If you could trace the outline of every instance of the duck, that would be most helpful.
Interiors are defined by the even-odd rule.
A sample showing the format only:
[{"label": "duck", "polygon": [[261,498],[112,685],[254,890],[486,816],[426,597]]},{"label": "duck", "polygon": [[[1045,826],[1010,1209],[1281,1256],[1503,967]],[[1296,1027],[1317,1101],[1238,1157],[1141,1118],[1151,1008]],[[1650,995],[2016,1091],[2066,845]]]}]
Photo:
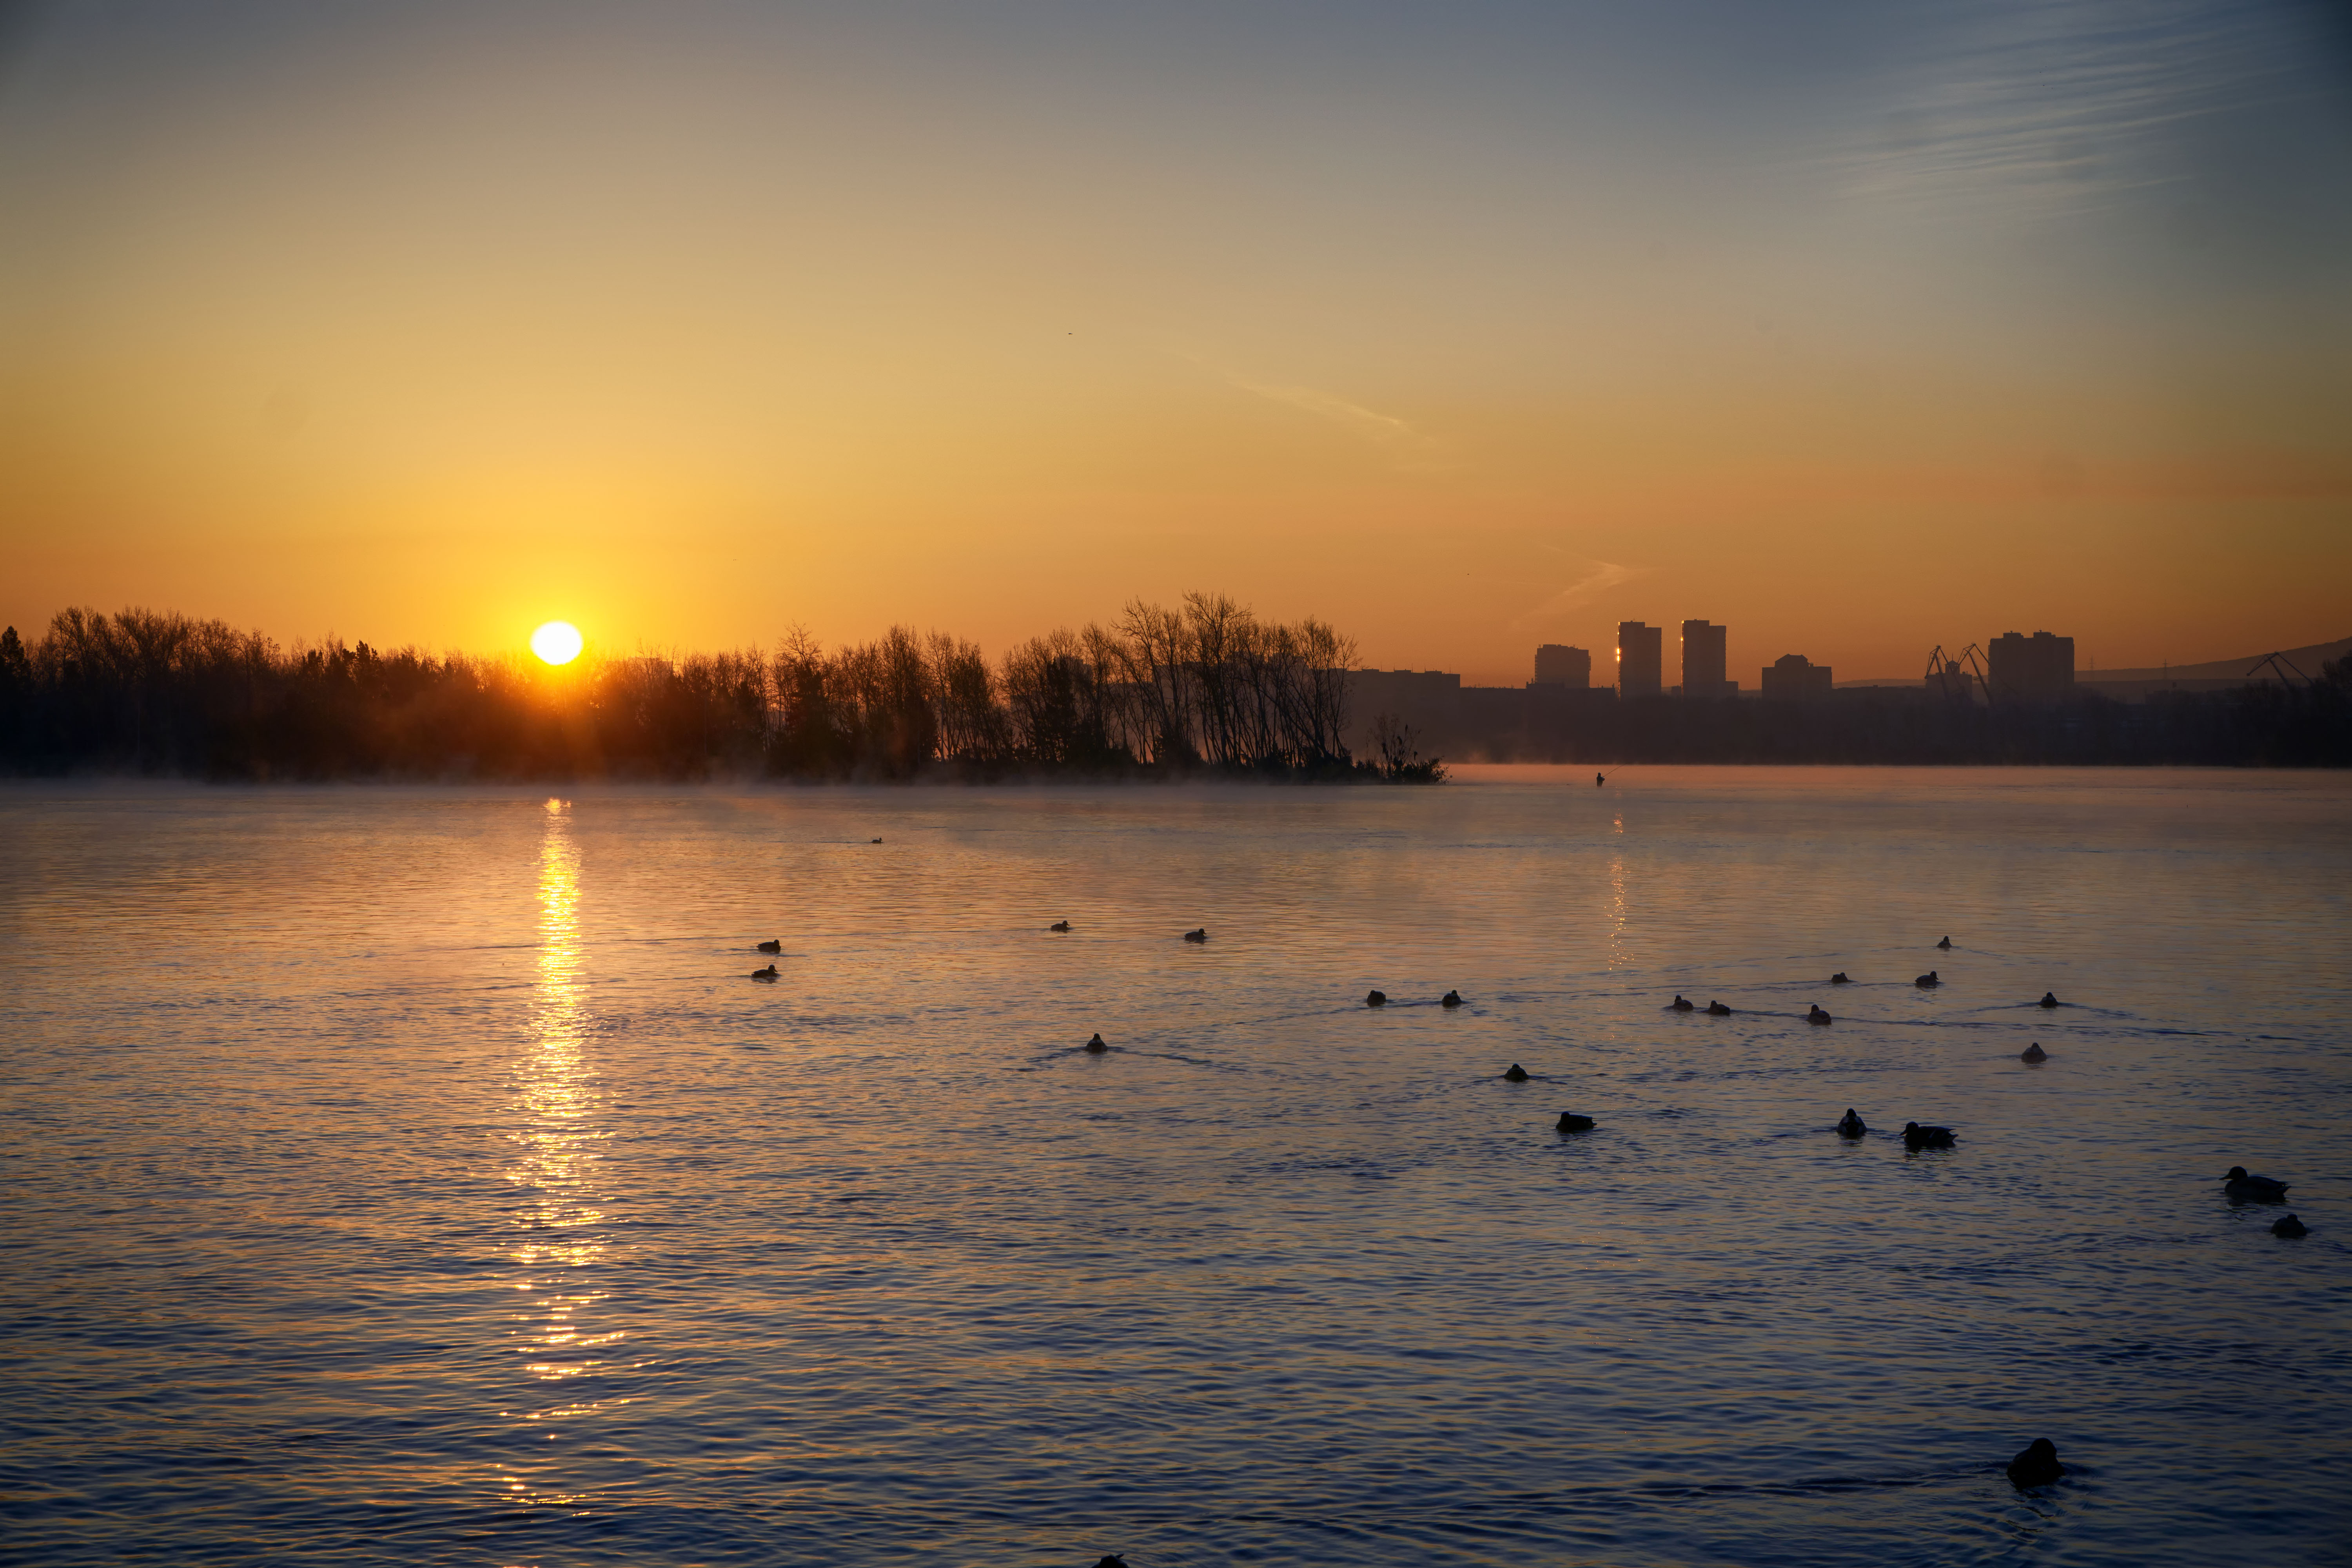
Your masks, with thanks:
[{"label": "duck", "polygon": [[1953,945],[1947,935],[1936,945],[1938,950],[1949,951]]},{"label": "duck", "polygon": [[1526,1081],[1529,1076],[1520,1064],[1513,1063],[1501,1076],[1505,1080],[1514,1082]]},{"label": "duck", "polygon": [[1868,1130],[1866,1125],[1853,1108],[1848,1108],[1843,1116],[1836,1125],[1836,1130],[1841,1136],[1847,1138],[1860,1138],[1865,1135]]},{"label": "duck", "polygon": [[1829,983],[1834,984],[1844,984],[1852,983],[1848,974],[1843,972],[1837,972],[1831,976]]},{"label": "duck", "polygon": [[1117,1554],[1107,1554],[1097,1563],[1096,1568],[1129,1568],[1124,1559]]},{"label": "duck", "polygon": [[1734,1010],[1716,1000],[1712,999],[1705,1010],[1709,1016],[1730,1016]]},{"label": "duck", "polygon": [[1669,1005],[1670,1009],[1678,1012],[1688,1012],[1694,1010],[1695,1005],[1677,993],[1674,1000]]},{"label": "duck", "polygon": [[1385,993],[1374,988],[1368,993],[1365,1001],[1367,1006],[1377,1007],[1385,1005],[1389,1002]]},{"label": "duck", "polygon": [[1811,1005],[1807,1018],[1810,1025],[1825,1026],[1833,1023],[1832,1016],[1816,1004]]},{"label": "duck", "polygon": [[2045,1009],[2053,1009],[2061,1005],[2053,992],[2046,991],[2036,1005]]},{"label": "duck", "polygon": [[771,954],[780,954],[782,950],[781,941],[772,939],[756,943],[756,952]]},{"label": "duck", "polygon": [[2279,1237],[2292,1239],[2301,1238],[2308,1234],[2307,1227],[2292,1213],[2272,1224],[2271,1233]]},{"label": "duck", "polygon": [[2242,1166],[2232,1166],[2225,1176],[2225,1194],[2233,1201],[2281,1202],[2289,1189],[2288,1184],[2263,1176],[2251,1174]]},{"label": "duck", "polygon": [[1068,933],[1072,929],[1070,922],[1066,920],[1055,921],[1047,928],[1051,932]]},{"label": "duck", "polygon": [[885,841],[880,837],[876,837],[868,841],[872,844],[881,844]]},{"label": "duck", "polygon": [[2066,1468],[2058,1459],[2053,1445],[2046,1438],[2037,1438],[2011,1460],[2006,1468],[2007,1478],[2021,1489],[2050,1485],[2066,1474]]},{"label": "duck", "polygon": [[1083,1048],[1090,1054],[1102,1054],[1108,1051],[1108,1047],[1098,1032],[1093,1034]]},{"label": "duck", "polygon": [[751,973],[750,977],[759,980],[776,980],[780,974],[776,965],[772,963]]},{"label": "duck", "polygon": [[1559,1116],[1555,1129],[1561,1133],[1571,1133],[1592,1130],[1595,1125],[1594,1119],[1573,1112],[1564,1112]]},{"label": "duck", "polygon": [[1183,933],[1183,941],[1204,943],[1207,940],[1207,935],[1205,928],[1200,928]]},{"label": "duck", "polygon": [[1449,990],[1441,999],[1441,1005],[1449,1009],[1464,1005],[1464,1001],[1457,990]]},{"label": "duck", "polygon": [[1921,988],[1933,988],[1940,984],[1938,973],[1933,970],[1915,978],[1915,984]]},{"label": "duck", "polygon": [[1948,1128],[1937,1126],[1922,1126],[1915,1121],[1906,1122],[1902,1135],[1907,1149],[1915,1152],[1924,1149],[1952,1148],[1956,1142],[1955,1134]]},{"label": "duck", "polygon": [[2047,1060],[2048,1054],[2036,1043],[2029,1043],[2029,1047],[2020,1053],[2020,1059],[2024,1062],[2037,1064]]}]

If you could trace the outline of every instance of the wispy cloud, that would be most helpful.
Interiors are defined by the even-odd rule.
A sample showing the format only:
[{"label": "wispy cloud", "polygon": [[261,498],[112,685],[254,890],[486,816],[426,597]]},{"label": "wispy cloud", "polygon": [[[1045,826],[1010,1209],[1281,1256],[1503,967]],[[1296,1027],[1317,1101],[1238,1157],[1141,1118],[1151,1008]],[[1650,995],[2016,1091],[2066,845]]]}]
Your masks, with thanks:
[{"label": "wispy cloud", "polygon": [[1363,406],[1315,387],[1266,384],[1228,373],[1226,378],[1233,385],[1265,398],[1347,426],[1372,438],[1385,440],[1411,440],[1423,438],[1405,420]]},{"label": "wispy cloud", "polygon": [[1960,13],[1966,25],[1926,60],[1889,81],[1885,110],[1874,124],[1842,136],[1826,159],[1850,192],[1864,198],[1920,205],[1962,216],[1990,206],[2058,211],[2095,206],[2178,177],[2152,144],[2185,123],[2221,113],[2255,99],[2270,86],[2275,65],[2248,45],[2244,18],[2204,0],[2034,0]]},{"label": "wispy cloud", "polygon": [[1572,581],[1509,623],[1515,630],[1549,621],[1589,603],[1611,590],[1643,574],[1646,569],[1587,558],[1570,557],[1581,561],[1583,568]]}]

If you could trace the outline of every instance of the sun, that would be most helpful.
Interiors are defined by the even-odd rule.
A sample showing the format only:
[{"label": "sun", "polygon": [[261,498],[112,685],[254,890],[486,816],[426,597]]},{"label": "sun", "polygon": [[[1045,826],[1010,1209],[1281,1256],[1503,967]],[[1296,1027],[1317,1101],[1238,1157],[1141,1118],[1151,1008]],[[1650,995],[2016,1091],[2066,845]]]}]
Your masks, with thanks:
[{"label": "sun", "polygon": [[575,659],[583,650],[583,639],[580,631],[569,622],[558,620],[542,624],[530,636],[530,646],[537,656],[551,666],[564,665]]}]

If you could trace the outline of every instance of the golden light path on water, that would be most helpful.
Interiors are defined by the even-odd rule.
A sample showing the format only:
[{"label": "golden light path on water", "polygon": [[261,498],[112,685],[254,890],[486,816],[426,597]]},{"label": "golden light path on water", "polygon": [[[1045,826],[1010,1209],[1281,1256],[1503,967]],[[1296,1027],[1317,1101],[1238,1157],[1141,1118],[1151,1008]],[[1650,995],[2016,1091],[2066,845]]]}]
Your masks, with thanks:
[{"label": "golden light path on water", "polygon": [[[528,1373],[544,1387],[548,1404],[503,1414],[549,1430],[597,1415],[606,1402],[566,1398],[566,1384],[604,1369],[621,1334],[583,1332],[581,1315],[604,1299],[593,1271],[608,1249],[593,1230],[605,1217],[597,1205],[600,1146],[611,1133],[599,1122],[605,1099],[587,1051],[589,1013],[580,919],[580,854],[572,834],[571,803],[551,798],[546,803],[538,880],[539,942],[530,1047],[514,1067],[513,1141],[519,1154],[506,1174],[522,1197],[523,1233],[511,1254],[521,1271],[515,1286],[524,1298],[512,1315],[510,1333]],[[504,1493],[545,1504],[583,1500],[559,1489],[533,1484],[509,1468],[500,1467]]]}]

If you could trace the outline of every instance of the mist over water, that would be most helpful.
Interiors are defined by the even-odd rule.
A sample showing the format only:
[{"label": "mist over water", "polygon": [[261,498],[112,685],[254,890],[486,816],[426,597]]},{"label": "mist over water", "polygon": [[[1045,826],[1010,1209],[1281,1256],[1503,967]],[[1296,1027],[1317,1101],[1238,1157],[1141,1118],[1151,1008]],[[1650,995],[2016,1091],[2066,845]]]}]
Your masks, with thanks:
[{"label": "mist over water", "polygon": [[[0,1555],[23,1562],[1067,1563],[2311,1563],[2341,1560],[2352,1264],[2352,780],[2271,773],[1826,770],[1477,770],[1444,787],[545,792],[9,787],[0,800]],[[1999,1467],[2043,1435],[2075,1472],[2053,1492],[2018,1495]],[[2294,1184],[2285,1208],[2227,1204],[2218,1177],[2237,1163]],[[1911,1118],[1955,1127],[1957,1149],[1907,1155],[1896,1132]],[[1849,1105],[1874,1130],[1853,1144],[1831,1131]],[[2291,1207],[2312,1234],[2283,1242],[2267,1226]],[[1733,1016],[1664,1012],[1676,991]]]}]

